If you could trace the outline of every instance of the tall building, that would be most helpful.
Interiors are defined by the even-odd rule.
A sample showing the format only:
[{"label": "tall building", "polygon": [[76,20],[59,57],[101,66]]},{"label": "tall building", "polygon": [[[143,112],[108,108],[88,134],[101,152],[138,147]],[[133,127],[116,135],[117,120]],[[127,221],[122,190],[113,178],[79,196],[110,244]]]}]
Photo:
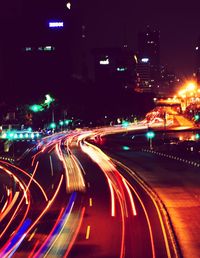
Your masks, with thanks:
[{"label": "tall building", "polygon": [[160,32],[157,30],[152,30],[148,25],[146,29],[146,30],[138,34],[138,63],[136,69],[138,77],[138,83],[141,90],[142,91],[147,92],[152,91],[156,90],[154,89],[159,86],[160,72]]},{"label": "tall building", "polygon": [[200,82],[200,36],[199,39],[197,41],[195,48],[195,70],[197,81],[199,84]]},{"label": "tall building", "polygon": [[[11,92],[13,96],[22,98],[23,92],[25,97],[28,93],[30,98],[45,93],[55,91],[61,91],[69,85],[68,78],[72,75],[76,65],[76,57],[74,56],[79,48],[78,39],[81,35],[83,28],[81,30],[81,23],[78,19],[76,2],[72,1],[59,1],[59,3],[45,0],[43,1],[36,0],[31,2],[23,1],[22,15],[16,21],[12,21],[9,26],[7,24],[5,31],[2,32],[3,36],[0,43],[2,46],[2,55],[3,65],[0,61],[0,66],[3,66],[3,83],[8,93]],[[2,77],[0,71],[0,79]]]}]

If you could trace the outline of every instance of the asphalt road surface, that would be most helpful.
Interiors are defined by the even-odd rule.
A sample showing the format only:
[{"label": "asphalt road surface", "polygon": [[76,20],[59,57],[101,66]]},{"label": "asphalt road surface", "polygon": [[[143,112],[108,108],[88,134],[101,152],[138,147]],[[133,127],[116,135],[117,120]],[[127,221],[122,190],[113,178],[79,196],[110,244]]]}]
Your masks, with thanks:
[{"label": "asphalt road surface", "polygon": [[[0,161],[1,178],[0,205],[1,209],[0,220],[0,257],[103,257],[108,258],[121,257],[178,257],[176,248],[171,237],[171,233],[161,212],[159,206],[150,193],[136,177],[130,177],[131,171],[116,160],[109,157],[97,147],[87,141],[88,137],[96,137],[99,133],[98,129],[93,131],[76,131],[66,134],[57,134],[46,138],[37,145],[33,147],[22,156],[15,165],[4,161]],[[106,130],[102,128],[101,133]]]}]

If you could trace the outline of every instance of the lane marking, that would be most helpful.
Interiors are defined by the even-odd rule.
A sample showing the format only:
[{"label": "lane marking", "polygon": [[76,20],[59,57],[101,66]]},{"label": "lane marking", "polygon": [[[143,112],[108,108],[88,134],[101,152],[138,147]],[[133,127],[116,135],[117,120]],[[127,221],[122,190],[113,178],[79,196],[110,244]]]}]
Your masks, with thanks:
[{"label": "lane marking", "polygon": [[89,201],[89,206],[92,207],[93,203],[92,198],[90,198]]},{"label": "lane marking", "polygon": [[50,161],[51,172],[52,178],[53,176],[53,167],[51,154],[49,157]]},{"label": "lane marking", "polygon": [[91,229],[90,225],[87,226],[86,235],[86,240],[88,240],[90,236],[90,229]]}]

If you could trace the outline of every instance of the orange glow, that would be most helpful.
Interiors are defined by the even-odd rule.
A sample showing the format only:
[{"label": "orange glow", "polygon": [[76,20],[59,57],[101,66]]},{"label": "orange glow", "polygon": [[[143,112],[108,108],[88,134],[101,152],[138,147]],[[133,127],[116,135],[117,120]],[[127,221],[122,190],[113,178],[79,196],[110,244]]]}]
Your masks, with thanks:
[{"label": "orange glow", "polygon": [[90,232],[91,228],[89,224],[87,227],[86,234],[86,240],[88,240],[90,236]]}]

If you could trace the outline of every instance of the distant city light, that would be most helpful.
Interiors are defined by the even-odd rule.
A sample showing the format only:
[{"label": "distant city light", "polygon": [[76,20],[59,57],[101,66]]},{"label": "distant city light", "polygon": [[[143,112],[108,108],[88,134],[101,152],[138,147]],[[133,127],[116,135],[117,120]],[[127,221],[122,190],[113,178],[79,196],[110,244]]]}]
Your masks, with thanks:
[{"label": "distant city light", "polygon": [[52,46],[48,45],[50,46],[43,46],[45,47],[41,46],[37,48],[39,52],[40,51],[53,51],[56,49],[54,48],[56,47]]},{"label": "distant city light", "polygon": [[117,70],[118,71],[122,72],[123,71],[127,70],[127,68],[125,67],[118,67]]},{"label": "distant city light", "polygon": [[50,51],[54,50],[54,47],[50,46],[45,46],[44,49],[44,51]]},{"label": "distant city light", "polygon": [[150,62],[149,61],[149,58],[143,58],[142,57],[141,62],[146,63]]},{"label": "distant city light", "polygon": [[198,50],[200,48],[198,46],[194,49]]},{"label": "distant city light", "polygon": [[25,51],[28,52],[32,51],[32,48],[30,47],[25,47]]},{"label": "distant city light", "polygon": [[105,60],[100,60],[100,64],[103,65],[108,65],[109,63],[109,59],[108,58]]},{"label": "distant city light", "polygon": [[135,62],[138,63],[138,60],[136,55],[134,55]]},{"label": "distant city light", "polygon": [[49,22],[49,27],[52,28],[59,28],[64,27],[64,22]]}]

